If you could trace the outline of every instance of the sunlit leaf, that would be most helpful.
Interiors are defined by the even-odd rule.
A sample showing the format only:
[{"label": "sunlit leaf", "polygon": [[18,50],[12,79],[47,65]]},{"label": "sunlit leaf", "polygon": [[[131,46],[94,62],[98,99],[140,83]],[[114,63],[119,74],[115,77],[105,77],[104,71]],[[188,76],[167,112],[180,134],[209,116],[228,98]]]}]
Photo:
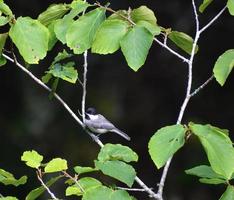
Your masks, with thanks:
[{"label": "sunlit leaf", "polygon": [[95,161],[95,166],[96,168],[101,170],[103,173],[116,179],[126,184],[130,187],[131,187],[133,183],[136,176],[136,173],[134,169],[131,165],[129,165],[124,162],[117,160],[113,161],[103,161],[105,162],[99,161]]},{"label": "sunlit leaf", "polygon": [[37,152],[33,150],[31,151],[25,151],[21,157],[21,161],[25,161],[27,166],[34,168],[38,168],[40,166],[43,159],[43,156],[37,153]]},{"label": "sunlit leaf", "polygon": [[198,137],[204,148],[206,152],[209,161],[212,168],[216,173],[221,175],[227,180],[231,179],[231,177],[234,171],[234,149],[232,143],[232,142],[225,132],[223,134],[220,130],[218,131],[210,125],[203,125],[190,123],[190,127],[193,133]]},{"label": "sunlit leaf", "polygon": [[9,34],[12,40],[19,50],[20,53],[23,57],[26,62],[30,64],[37,64],[41,59],[45,57],[48,49],[49,36],[49,32],[47,28],[38,21],[32,19],[28,17],[19,17],[10,29],[10,30]]},{"label": "sunlit leaf", "polygon": [[10,173],[2,169],[0,169],[0,182],[4,184],[5,185],[13,185],[17,187],[17,186],[25,184],[27,181],[27,176],[23,176],[19,179],[16,179],[13,174]]},{"label": "sunlit leaf", "polygon": [[234,198],[234,186],[230,185],[229,184],[226,190],[223,194],[219,200],[233,200]]},{"label": "sunlit leaf", "polygon": [[131,16],[132,21],[136,23],[140,21],[144,21],[148,22],[153,25],[156,25],[157,21],[156,17],[155,16],[153,11],[147,7],[145,6],[140,6],[139,8],[135,9],[134,8],[130,14]]},{"label": "sunlit leaf", "polygon": [[86,178],[81,178],[78,182],[78,184],[75,183],[74,185],[67,187],[66,192],[66,196],[74,195],[79,196],[83,195],[85,191],[85,194],[88,190],[93,189],[97,187],[102,186],[102,183],[96,179],[89,177],[84,177]]},{"label": "sunlit leaf", "polygon": [[53,65],[47,73],[51,74],[55,77],[57,77],[74,84],[75,83],[76,83],[78,77],[78,73],[76,69],[74,67],[75,63],[73,62],[69,62],[65,64],[63,64],[57,63]]},{"label": "sunlit leaf", "polygon": [[126,146],[124,146],[120,144],[105,144],[103,148],[102,146],[100,153],[98,155],[98,160],[101,161],[116,160],[120,160],[126,162],[130,162],[135,161],[135,163],[138,159],[138,156],[133,150]]},{"label": "sunlit leaf", "polygon": [[120,48],[120,41],[127,32],[128,30],[128,23],[122,20],[116,20],[118,19],[115,20],[107,20],[102,23],[98,30],[93,43],[92,46],[92,52],[102,54],[114,53],[116,51]]},{"label": "sunlit leaf", "polygon": [[64,4],[53,4],[50,6],[43,12],[38,16],[38,19],[43,25],[48,26],[49,24],[57,19],[58,19],[64,16],[69,9],[68,5]]},{"label": "sunlit leaf", "polygon": [[68,30],[66,36],[67,45],[72,49],[73,49],[74,53],[79,54],[83,53],[86,50],[90,48],[92,44],[97,30],[101,23],[104,21],[105,17],[105,10],[98,8],[96,9],[91,11],[79,18],[78,20],[74,21]]},{"label": "sunlit leaf", "polygon": [[212,0],[203,0],[203,3],[199,6],[199,10],[202,14],[208,6],[214,1]]},{"label": "sunlit leaf", "polygon": [[79,175],[85,173],[94,172],[92,171],[97,171],[97,169],[90,167],[75,166],[74,168],[75,172],[79,174]]},{"label": "sunlit leaf", "polygon": [[70,12],[61,19],[57,20],[55,24],[54,30],[58,39],[64,44],[66,43],[66,35],[67,31],[70,26],[74,21],[73,19],[80,13],[84,11],[89,5],[88,3],[80,0],[78,1],[73,1],[71,5],[72,8]]},{"label": "sunlit leaf", "polygon": [[136,71],[145,63],[148,53],[153,41],[153,35],[145,28],[141,26],[136,25],[124,36],[120,43],[121,49],[127,61],[129,67]]},{"label": "sunlit leaf", "polygon": [[47,173],[50,173],[57,172],[65,170],[67,170],[68,166],[67,168],[67,161],[64,159],[58,158],[54,158],[56,159],[52,159],[49,163],[48,162],[44,170],[46,174]]},{"label": "sunlit leaf", "polygon": [[82,200],[132,200],[132,199],[126,191],[122,190],[113,190],[104,186],[99,186],[85,193]]},{"label": "sunlit leaf", "polygon": [[233,16],[234,16],[234,0],[228,0],[227,2],[227,6],[230,14]]},{"label": "sunlit leaf", "polygon": [[[186,53],[191,54],[193,45],[193,38],[186,34],[182,32],[175,31],[171,31],[173,32],[169,33],[168,38],[180,48],[186,52]],[[196,44],[195,53],[197,53],[198,49],[198,47]]]},{"label": "sunlit leaf", "polygon": [[151,158],[157,167],[158,169],[165,165],[166,161],[177,151],[184,145],[186,129],[181,125],[170,125],[172,126],[167,126],[160,129],[152,136],[150,140],[148,145],[149,151]]},{"label": "sunlit leaf", "polygon": [[222,86],[225,84],[226,80],[231,72],[234,66],[234,49],[230,49],[225,52],[220,56],[219,57],[216,62],[214,67],[213,72],[217,82]]}]

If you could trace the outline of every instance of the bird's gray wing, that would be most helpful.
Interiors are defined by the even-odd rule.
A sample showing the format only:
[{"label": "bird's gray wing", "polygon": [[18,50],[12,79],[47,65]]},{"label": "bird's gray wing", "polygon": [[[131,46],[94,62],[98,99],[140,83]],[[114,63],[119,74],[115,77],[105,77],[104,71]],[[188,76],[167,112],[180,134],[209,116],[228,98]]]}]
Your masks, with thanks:
[{"label": "bird's gray wing", "polygon": [[115,128],[115,126],[104,117],[101,115],[99,115],[98,119],[92,120],[86,120],[86,125],[92,127],[96,129],[104,129],[111,130]]}]

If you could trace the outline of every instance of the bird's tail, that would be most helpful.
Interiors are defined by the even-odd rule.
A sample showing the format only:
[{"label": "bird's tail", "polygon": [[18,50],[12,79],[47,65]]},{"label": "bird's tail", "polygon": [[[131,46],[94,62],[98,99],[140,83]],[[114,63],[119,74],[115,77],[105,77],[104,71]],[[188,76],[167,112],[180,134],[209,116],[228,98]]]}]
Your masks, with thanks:
[{"label": "bird's tail", "polygon": [[114,128],[116,129],[111,130],[111,132],[114,132],[121,136],[127,140],[130,141],[131,139],[127,134],[119,130],[120,129]]}]

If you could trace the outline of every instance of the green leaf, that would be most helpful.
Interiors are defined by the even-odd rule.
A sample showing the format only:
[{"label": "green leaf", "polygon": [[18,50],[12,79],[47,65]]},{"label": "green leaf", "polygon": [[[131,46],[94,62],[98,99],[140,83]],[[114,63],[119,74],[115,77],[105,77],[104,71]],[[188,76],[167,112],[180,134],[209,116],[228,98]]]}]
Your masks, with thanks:
[{"label": "green leaf", "polygon": [[83,53],[86,50],[90,48],[92,44],[97,30],[101,23],[104,21],[105,17],[105,11],[102,9],[98,8],[92,11],[91,11],[84,15],[74,22],[72,24],[68,30],[66,36],[67,45],[72,49],[73,49],[74,53],[79,54]]},{"label": "green leaf", "polygon": [[31,151],[25,151],[21,157],[21,161],[25,161],[27,166],[34,168],[38,168],[40,166],[43,159],[43,156],[37,153],[37,152],[33,150]]},{"label": "green leaf", "polygon": [[126,18],[128,17],[128,11],[124,10],[119,10],[109,16],[107,19],[108,20],[126,20],[127,22]]},{"label": "green leaf", "polygon": [[158,169],[165,165],[166,161],[176,152],[184,145],[185,140],[185,136],[186,130],[183,126],[184,125],[173,125],[164,127],[158,130],[151,138],[148,145],[149,151],[151,158],[157,167]]},{"label": "green leaf", "polygon": [[93,189],[97,187],[102,186],[102,183],[96,179],[89,177],[84,177],[86,178],[81,178],[78,182],[79,186],[76,184],[75,184],[71,186],[67,187],[66,192],[66,196],[74,195],[79,196],[83,195],[85,191],[85,194],[88,190]]},{"label": "green leaf", "polygon": [[233,17],[234,15],[234,0],[228,0],[227,5],[227,9],[228,7],[229,12]]},{"label": "green leaf", "polygon": [[15,179],[15,177],[13,176],[14,175],[2,169],[0,169],[0,182],[4,184],[5,185],[13,185],[17,187],[17,186],[25,184],[27,181],[27,176],[23,176],[19,179]]},{"label": "green leaf", "polygon": [[71,6],[73,9],[66,15],[63,18],[56,21],[54,30],[58,39],[64,44],[66,43],[66,34],[68,29],[74,21],[73,19],[80,13],[84,11],[88,6],[89,8],[89,4],[83,1],[79,1],[73,1],[73,4],[72,2]]},{"label": "green leaf", "polygon": [[[34,200],[36,199],[46,191],[46,189],[42,186],[40,187],[39,187],[33,190],[27,195],[25,200]],[[58,180],[62,177],[64,176],[56,176],[58,177],[51,178],[46,184],[47,187],[50,187],[52,185]]]},{"label": "green leaf", "polygon": [[90,167],[75,166],[74,168],[75,172],[79,175],[85,173],[87,173],[97,171],[97,169]]},{"label": "green leaf", "polygon": [[213,170],[210,166],[205,165],[202,165],[186,170],[185,171],[186,174],[192,175],[204,178],[218,178],[223,179],[224,177],[222,175],[218,174],[214,171]]},{"label": "green leaf", "polygon": [[5,25],[10,21],[9,17],[1,16],[0,17],[0,26],[4,26]]},{"label": "green leaf", "polygon": [[49,51],[52,49],[58,40],[57,40],[54,30],[54,26],[55,22],[51,22],[53,23],[50,23],[49,27],[48,25],[49,35],[48,50]]},{"label": "green leaf", "polygon": [[5,197],[0,197],[0,200],[19,200],[15,197],[9,196]]},{"label": "green leaf", "polygon": [[139,26],[145,27],[153,36],[159,35],[161,32],[161,28],[159,26],[150,24],[149,22],[145,21],[138,21],[136,24]]},{"label": "green leaf", "polygon": [[145,28],[141,26],[136,25],[124,36],[120,43],[121,49],[125,57],[130,68],[131,68],[135,71],[136,71],[144,64],[150,48],[152,44],[153,40],[153,35]]},{"label": "green leaf", "polygon": [[67,161],[64,159],[58,158],[54,158],[56,159],[52,159],[46,166],[44,170],[46,174],[47,173],[50,173],[57,172],[65,170],[67,170],[68,166],[67,168]]},{"label": "green leaf", "polygon": [[202,14],[208,6],[214,1],[212,0],[203,0],[203,3],[199,6],[199,10]]},{"label": "green leaf", "polygon": [[0,56],[2,53],[2,51],[5,45],[6,40],[8,36],[8,33],[3,33],[1,34],[0,35]]},{"label": "green leaf", "polygon": [[51,74],[55,77],[57,77],[74,84],[76,83],[78,76],[77,70],[74,67],[75,63],[73,62],[69,62],[65,64],[63,64],[57,63],[53,65],[47,73]]},{"label": "green leaf", "polygon": [[[186,53],[191,54],[193,45],[193,38],[192,38],[188,35],[182,32],[174,31],[172,31],[172,32],[168,34],[168,38],[180,48],[186,52]],[[198,46],[196,46],[195,51],[196,54],[198,50]]]},{"label": "green leaf", "polygon": [[120,47],[120,41],[127,32],[128,30],[128,25],[126,21],[120,20],[114,19],[116,20],[107,20],[102,23],[98,30],[93,43],[92,46],[92,51],[93,53],[104,54],[113,53],[119,49]]},{"label": "green leaf", "polygon": [[42,60],[46,55],[48,48],[49,37],[49,33],[48,29],[39,22],[28,17],[19,17],[11,28],[9,34],[12,40],[19,50],[20,53],[23,57],[26,62],[30,64],[37,64],[41,58]]},{"label": "green leaf", "polygon": [[146,6],[142,6],[138,8],[133,10],[132,11],[130,14],[132,20],[136,23],[140,21],[144,21],[148,22],[153,25],[156,25],[157,21],[156,17],[155,16],[153,11],[147,7]]},{"label": "green leaf", "polygon": [[1,55],[0,58],[0,67],[6,64],[7,62],[7,60],[5,59],[6,58]]},{"label": "green leaf", "polygon": [[138,160],[138,156],[133,150],[126,146],[124,146],[120,144],[105,144],[101,149],[100,153],[98,155],[98,160],[101,161],[118,160],[119,160],[126,162],[136,161],[135,162]]},{"label": "green leaf", "polygon": [[220,175],[213,171],[213,170],[210,166],[202,165],[200,166],[198,166],[185,171],[186,174],[192,175],[200,177],[203,177],[198,180],[202,183],[209,184],[219,184],[226,183],[226,182],[225,178],[221,175]]},{"label": "green leaf", "polygon": [[7,4],[5,4],[2,0],[0,3],[0,11],[7,16],[13,16],[13,14],[11,10]]},{"label": "green leaf", "polygon": [[231,185],[229,185],[226,190],[223,194],[219,200],[233,200],[234,198],[234,187]]},{"label": "green leaf", "polygon": [[216,178],[210,178],[212,179],[206,178],[201,178],[200,177],[199,182],[206,184],[218,185],[219,184],[226,184],[226,181],[222,179]]},{"label": "green leaf", "polygon": [[52,77],[52,74],[46,73],[48,74],[46,74],[41,78],[43,83],[48,83]]},{"label": "green leaf", "polygon": [[115,200],[132,200],[132,199],[126,191],[122,190],[113,190],[104,186],[100,186],[91,190],[90,190],[84,194],[82,200]]},{"label": "green leaf", "polygon": [[214,67],[213,72],[217,82],[222,86],[225,84],[226,80],[231,72],[234,66],[234,49],[230,49],[225,52],[220,56],[219,57],[216,62]]},{"label": "green leaf", "polygon": [[117,160],[113,161],[103,161],[105,162],[99,161],[95,161],[95,167],[100,170],[106,175],[110,176],[126,184],[130,187],[131,187],[133,183],[136,176],[136,173],[133,167],[121,161]]},{"label": "green leaf", "polygon": [[213,170],[218,174],[222,175],[226,180],[230,179],[234,171],[234,149],[232,145],[232,142],[225,132],[224,133],[220,131],[221,129],[218,132],[217,129],[210,125],[206,125],[194,124],[190,123],[189,127],[190,127],[193,133],[198,137],[204,148],[206,152],[209,161]]},{"label": "green leaf", "polygon": [[59,52],[56,57],[55,56],[53,63],[52,61],[52,65],[53,65],[63,60],[71,57],[73,55],[66,52],[68,51],[64,50],[62,51],[64,52]]},{"label": "green leaf", "polygon": [[69,9],[69,7],[65,4],[53,4],[51,5],[43,12],[38,16],[38,20],[44,25],[47,26],[52,22],[58,19],[59,19],[64,16]]}]

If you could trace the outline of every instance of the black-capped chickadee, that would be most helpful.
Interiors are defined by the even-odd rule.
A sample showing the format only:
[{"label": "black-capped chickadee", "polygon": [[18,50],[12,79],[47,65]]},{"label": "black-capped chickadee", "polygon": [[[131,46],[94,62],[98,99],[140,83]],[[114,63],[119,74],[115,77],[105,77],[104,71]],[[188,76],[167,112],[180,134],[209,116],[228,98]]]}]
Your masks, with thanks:
[{"label": "black-capped chickadee", "polygon": [[110,122],[103,116],[101,114],[97,114],[95,109],[93,108],[88,108],[86,112],[85,123],[85,124],[88,128],[91,131],[95,133],[101,134],[109,132],[113,132],[118,134],[127,140],[130,140],[130,137],[126,134],[118,129]]}]

